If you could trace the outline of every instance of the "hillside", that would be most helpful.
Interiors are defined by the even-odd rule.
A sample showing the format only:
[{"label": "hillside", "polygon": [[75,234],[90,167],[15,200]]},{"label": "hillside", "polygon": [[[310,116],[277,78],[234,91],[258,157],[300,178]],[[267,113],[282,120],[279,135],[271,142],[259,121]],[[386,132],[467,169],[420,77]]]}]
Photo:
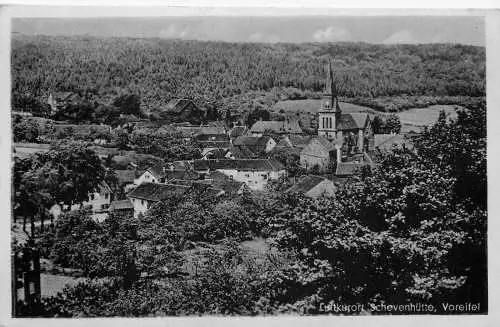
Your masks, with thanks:
[{"label": "hillside", "polygon": [[253,92],[280,94],[288,88],[298,89],[306,97],[322,89],[324,81],[324,69],[328,60],[332,60],[337,78],[343,82],[342,96],[368,98],[400,96],[453,96],[457,95],[485,96],[485,50],[481,47],[439,44],[417,45],[377,45],[354,43],[260,44],[189,41],[154,39],[28,36],[15,34],[12,41],[12,84],[13,100],[26,97],[44,101],[48,93],[54,91],[77,91],[93,99],[106,102],[123,93],[135,93],[141,96],[141,107],[148,112],[164,106],[173,97],[190,97],[204,105],[212,104],[236,110],[239,104],[223,105],[225,99]]}]

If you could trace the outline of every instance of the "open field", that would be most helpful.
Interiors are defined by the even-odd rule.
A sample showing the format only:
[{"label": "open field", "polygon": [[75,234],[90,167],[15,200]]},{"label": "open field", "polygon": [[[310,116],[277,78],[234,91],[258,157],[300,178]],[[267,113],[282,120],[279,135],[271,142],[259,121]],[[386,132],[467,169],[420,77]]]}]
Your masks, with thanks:
[{"label": "open field", "polygon": [[457,117],[456,110],[460,106],[452,105],[435,105],[425,108],[415,108],[407,110],[397,113],[400,119],[402,124],[406,124],[423,126],[427,126],[431,125],[436,122],[438,118],[441,111],[445,111],[449,118],[454,119]]}]

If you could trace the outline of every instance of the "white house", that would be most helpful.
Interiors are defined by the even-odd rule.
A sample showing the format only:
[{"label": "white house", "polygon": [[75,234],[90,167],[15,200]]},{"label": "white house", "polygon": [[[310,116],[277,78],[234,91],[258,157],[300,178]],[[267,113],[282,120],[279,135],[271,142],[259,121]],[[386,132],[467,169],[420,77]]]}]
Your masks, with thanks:
[{"label": "white house", "polygon": [[[152,205],[176,195],[182,195],[188,193],[192,190],[193,185],[169,184],[161,184],[144,182],[127,195],[132,203],[134,210],[134,217],[137,218],[139,214],[143,214],[149,210]],[[224,191],[205,185],[206,186],[200,185],[213,196],[217,196],[224,193]]]},{"label": "white house", "polygon": [[[100,212],[104,211],[108,209],[111,202],[111,197],[112,191],[110,187],[105,181],[101,182],[96,190],[88,195],[88,201],[83,201],[83,207],[91,206],[93,212]],[[80,209],[80,204],[75,204],[71,206],[71,210],[76,210]]]},{"label": "white house", "polygon": [[217,159],[213,160],[195,160],[193,164],[195,172],[206,174],[216,171],[220,172],[232,179],[239,182],[244,182],[251,190],[263,190],[269,180],[277,179],[283,176],[286,176],[286,170],[282,164],[272,159]]},{"label": "white house", "polygon": [[134,183],[135,185],[139,185],[145,182],[154,183],[163,183],[164,181],[166,168],[157,166],[156,166],[146,169],[138,178],[134,179]]},{"label": "white house", "polygon": [[[88,194],[88,200],[83,202],[82,204],[73,204],[69,210],[78,210],[89,206],[95,216],[96,213],[101,213],[107,211],[110,205],[111,201],[111,197],[112,191],[108,184],[103,181],[98,185],[97,189],[93,192]],[[56,220],[62,212],[61,206],[55,203],[49,210]]]}]

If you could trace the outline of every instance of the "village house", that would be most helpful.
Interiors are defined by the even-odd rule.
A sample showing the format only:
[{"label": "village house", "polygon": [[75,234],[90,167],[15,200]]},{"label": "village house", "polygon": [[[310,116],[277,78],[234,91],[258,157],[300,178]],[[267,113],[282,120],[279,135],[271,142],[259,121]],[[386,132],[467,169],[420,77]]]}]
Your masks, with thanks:
[{"label": "village house", "polygon": [[247,135],[248,130],[246,126],[235,126],[229,131],[228,135],[229,133],[230,140],[232,140],[240,136],[244,136]]},{"label": "village house", "polygon": [[47,101],[51,109],[51,115],[55,115],[56,113],[70,105],[74,105],[82,102],[83,100],[79,95],[73,92],[54,92],[49,94]]},{"label": "village house", "polygon": [[136,185],[140,185],[145,182],[152,183],[164,183],[165,181],[165,173],[167,169],[166,167],[158,166],[153,166],[148,168],[139,176],[139,177],[134,180],[134,184]]},{"label": "village house", "polygon": [[370,116],[366,113],[351,113],[343,114],[338,99],[338,92],[336,84],[333,80],[333,75],[332,68],[330,63],[327,75],[327,79],[322,97],[321,107],[318,113],[318,135],[338,144],[341,148],[343,153],[354,153],[367,152],[372,150],[374,146],[374,136]]},{"label": "village house", "polygon": [[234,181],[243,182],[252,190],[263,190],[267,184],[268,181],[280,178],[286,176],[286,171],[283,165],[275,160],[269,159],[221,159],[219,160],[194,160],[193,166],[195,171],[207,175],[214,171],[218,171],[224,174]]},{"label": "village house", "polygon": [[194,137],[194,139],[200,146],[202,150],[201,152],[202,158],[207,159],[213,156],[218,157],[220,156],[219,152],[222,151],[224,155],[226,151],[231,148],[231,145],[229,137],[227,134],[201,134]]},{"label": "village house", "polygon": [[233,140],[233,146],[237,148],[244,148],[251,151],[255,156],[266,154],[272,151],[276,145],[276,141],[272,137],[268,136],[253,137],[251,136],[240,136]]},{"label": "village house", "polygon": [[[182,195],[190,192],[192,186],[177,184],[166,184],[148,183],[146,182],[141,184],[128,195],[128,197],[132,202],[134,209],[134,218],[137,218],[140,214],[144,214],[148,210],[155,204],[168,198],[174,196]],[[224,191],[209,187],[205,187],[204,191],[208,192],[212,196],[217,196],[222,195]]]},{"label": "village house", "polygon": [[115,170],[115,174],[117,178],[118,182],[118,186],[122,189],[124,193],[128,193],[129,192],[136,187],[136,184],[133,182],[139,177],[137,171],[133,170],[126,169],[124,170]]},{"label": "village house", "polygon": [[303,131],[299,124],[298,120],[289,118],[288,117],[283,121],[258,121],[253,124],[250,130],[251,135],[255,137],[260,137],[266,135],[296,134],[303,134]]},{"label": "village house", "polygon": [[334,144],[329,141],[325,138],[321,136],[317,136],[312,138],[304,149],[300,153],[300,165],[306,169],[311,169],[316,166],[320,172],[324,172],[336,161],[340,159],[336,158],[339,156],[338,147]]},{"label": "village house", "polygon": [[334,182],[325,178],[320,176],[309,175],[302,177],[299,181],[286,191],[288,193],[299,193],[303,194],[308,197],[317,198],[324,195],[327,196],[334,196],[336,189]]},{"label": "village house", "polygon": [[169,101],[165,108],[162,109],[160,114],[161,118],[166,119],[172,122],[189,122],[195,124],[200,124],[205,118],[206,114],[205,110],[198,107],[192,100],[188,99],[173,99]]},{"label": "village house", "polygon": [[123,214],[127,214],[133,216],[134,214],[134,207],[130,199],[126,199],[122,200],[116,200],[111,203],[109,208],[109,212],[112,213]]},{"label": "village house", "polygon": [[180,124],[177,125],[173,125],[178,133],[186,140],[189,140],[198,135],[218,135],[227,133],[225,126],[213,125],[202,125]]}]

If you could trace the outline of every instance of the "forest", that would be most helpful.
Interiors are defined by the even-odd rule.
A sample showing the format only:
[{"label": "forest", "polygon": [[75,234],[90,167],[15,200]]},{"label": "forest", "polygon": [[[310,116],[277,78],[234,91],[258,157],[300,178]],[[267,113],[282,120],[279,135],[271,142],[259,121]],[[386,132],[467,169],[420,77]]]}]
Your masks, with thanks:
[{"label": "forest", "polygon": [[[210,42],[154,39],[32,36],[14,35],[12,41],[12,88],[13,104],[26,103],[28,107],[45,102],[50,92],[69,91],[77,92],[89,99],[110,105],[119,96],[134,94],[139,95],[141,109],[148,113],[160,109],[171,99],[185,97],[193,99],[202,107],[214,107],[236,111],[246,107],[252,108],[256,98],[269,97],[278,101],[279,97],[296,90],[306,97],[316,97],[324,86],[325,68],[328,61],[332,62],[342,97],[356,99],[359,104],[377,103],[378,98],[431,96],[440,98],[458,96],[481,97],[485,95],[485,49],[481,47],[445,44],[403,45],[378,45],[362,43],[337,43],[271,44]],[[266,101],[259,99],[260,104]]]}]

